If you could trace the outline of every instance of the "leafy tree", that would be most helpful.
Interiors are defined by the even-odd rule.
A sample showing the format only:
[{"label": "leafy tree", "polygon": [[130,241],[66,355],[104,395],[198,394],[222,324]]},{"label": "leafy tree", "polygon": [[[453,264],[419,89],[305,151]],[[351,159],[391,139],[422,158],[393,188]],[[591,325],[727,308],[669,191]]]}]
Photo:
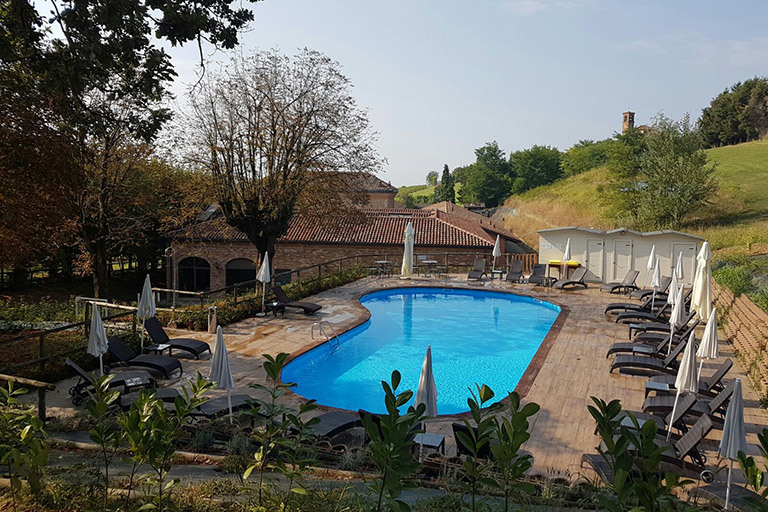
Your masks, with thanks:
[{"label": "leafy tree", "polygon": [[461,183],[463,184],[466,180],[467,175],[469,171],[469,166],[461,166],[454,168],[451,174],[454,182],[454,184]]},{"label": "leafy tree", "polygon": [[589,140],[584,140],[580,141],[563,154],[561,164],[563,171],[565,177],[576,175],[606,164],[608,160],[608,155],[609,149],[614,141],[607,139],[603,141],[597,142]]},{"label": "leafy tree", "polygon": [[608,159],[607,165],[611,173],[607,196],[608,211],[607,215],[622,222],[629,216],[631,225],[639,225],[639,218],[641,191],[642,156],[647,150],[646,134],[635,128],[631,128],[624,133],[615,135],[615,142],[608,147],[607,155]]},{"label": "leafy tree", "polygon": [[699,122],[699,127],[705,144],[711,147],[716,146],[734,144],[756,139],[765,136],[768,132],[768,79],[756,77],[745,81],[737,83],[725,90],[711,101],[709,106],[703,109]]},{"label": "leafy tree", "polygon": [[339,64],[318,52],[305,49],[293,58],[279,55],[276,51],[257,52],[248,58],[236,59],[231,66],[203,82],[198,93],[192,97],[193,146],[200,150],[191,156],[196,164],[212,176],[215,193],[228,223],[244,232],[260,253],[273,255],[275,241],[286,232],[296,209],[315,215],[348,213],[351,207],[349,197],[355,173],[375,171],[381,164],[373,144],[376,136],[370,131],[367,114],[358,108],[350,92],[350,81],[342,74]]},{"label": "leafy tree", "polygon": [[462,186],[459,193],[460,201],[465,204],[472,203],[483,203],[489,207],[498,206],[505,198],[509,189],[509,183],[506,177],[487,168],[484,164],[478,162],[471,165],[467,168]]},{"label": "leafy tree", "polygon": [[562,176],[561,161],[561,153],[554,147],[535,145],[528,149],[517,151],[511,154],[509,160],[512,178],[512,190],[513,194],[519,194],[536,187],[552,183]]},{"label": "leafy tree", "polygon": [[507,176],[510,172],[510,165],[506,158],[503,150],[499,148],[497,141],[492,141],[475,150],[476,162],[483,165],[489,170],[501,176]]},{"label": "leafy tree", "polygon": [[433,186],[437,185],[438,175],[437,171],[431,171],[427,173],[426,178],[426,184],[429,186]]},{"label": "leafy tree", "polygon": [[[0,5],[0,75],[25,78],[27,85],[43,99],[42,105],[61,121],[51,126],[73,145],[68,154],[76,171],[73,175],[78,187],[74,188],[76,230],[89,256],[94,278],[94,295],[106,295],[111,239],[115,238],[110,227],[123,223],[112,216],[121,209],[115,199],[123,190],[120,171],[132,165],[122,161],[126,150],[152,141],[170,116],[165,100],[169,98],[167,88],[175,73],[169,57],[159,45],[158,40],[178,45],[195,40],[201,49],[204,40],[218,47],[233,48],[238,42],[238,33],[253,17],[252,11],[244,8],[231,8],[231,0],[181,0],[176,2],[84,0],[75,4],[67,0],[53,0],[51,16],[42,16],[29,0],[1,0]],[[62,172],[61,167],[47,169],[50,177]],[[44,144],[46,139],[36,139],[35,147]]]},{"label": "leafy tree", "polygon": [[455,184],[449,168],[445,163],[443,170],[440,183],[435,191],[435,202],[446,201],[451,203],[455,203]]}]

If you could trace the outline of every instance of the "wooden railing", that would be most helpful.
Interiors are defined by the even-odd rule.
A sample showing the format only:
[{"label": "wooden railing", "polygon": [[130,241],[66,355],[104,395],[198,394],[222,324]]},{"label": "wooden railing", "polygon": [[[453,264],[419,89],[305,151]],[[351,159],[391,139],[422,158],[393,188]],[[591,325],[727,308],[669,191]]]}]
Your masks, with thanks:
[{"label": "wooden railing", "polygon": [[55,390],[55,385],[48,383],[31,379],[1,374],[0,375],[0,380],[15,383],[24,386],[37,389],[38,398],[38,416],[42,421],[46,421],[46,391],[51,391]]}]

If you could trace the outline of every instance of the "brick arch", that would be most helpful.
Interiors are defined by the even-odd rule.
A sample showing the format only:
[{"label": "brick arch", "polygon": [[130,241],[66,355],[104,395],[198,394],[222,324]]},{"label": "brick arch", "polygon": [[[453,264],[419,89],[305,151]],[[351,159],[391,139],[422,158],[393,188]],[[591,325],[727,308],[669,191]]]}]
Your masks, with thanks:
[{"label": "brick arch", "polygon": [[258,269],[254,261],[248,258],[238,257],[230,260],[225,264],[226,278],[226,286],[230,286],[238,283],[255,280]]}]

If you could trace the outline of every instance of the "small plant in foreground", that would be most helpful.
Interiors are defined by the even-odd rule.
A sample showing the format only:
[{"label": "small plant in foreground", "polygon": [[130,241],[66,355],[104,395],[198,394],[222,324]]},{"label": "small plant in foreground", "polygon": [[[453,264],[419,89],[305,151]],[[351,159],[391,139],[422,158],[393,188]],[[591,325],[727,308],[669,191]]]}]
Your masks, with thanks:
[{"label": "small plant in foreground", "polygon": [[122,438],[120,427],[110,413],[112,406],[119,396],[119,392],[115,390],[110,390],[110,383],[115,375],[104,375],[97,378],[94,374],[95,387],[86,404],[86,409],[89,415],[94,421],[94,426],[89,432],[90,440],[99,445],[104,464],[104,483],[103,510],[107,509],[109,490],[109,468],[116,449],[120,446]]}]

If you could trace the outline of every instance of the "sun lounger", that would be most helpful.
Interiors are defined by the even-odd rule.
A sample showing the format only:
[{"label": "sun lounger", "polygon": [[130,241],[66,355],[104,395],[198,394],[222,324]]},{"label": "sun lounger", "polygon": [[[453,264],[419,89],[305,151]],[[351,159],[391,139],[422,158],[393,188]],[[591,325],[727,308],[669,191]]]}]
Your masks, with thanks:
[{"label": "sun lounger", "polygon": [[[214,419],[229,413],[229,408],[227,394],[207,401],[192,411],[190,415],[193,417],[203,417],[209,419]],[[253,399],[251,396],[244,394],[231,394],[232,413],[239,412],[245,409],[249,409],[252,407]]]},{"label": "sun lounger", "polygon": [[[180,396],[179,392],[174,388],[165,387],[167,388],[148,388],[148,392],[154,392],[157,399],[159,399],[165,403],[174,403],[177,396]],[[141,392],[137,391],[121,395],[118,399],[117,402],[120,408],[124,410],[129,409],[132,403],[135,402]]]},{"label": "sun lounger", "polygon": [[280,306],[287,308],[301,309],[305,315],[311,315],[322,309],[322,306],[314,303],[298,301],[293,301],[288,298],[281,286],[272,286],[272,290],[275,295]]},{"label": "sun lounger", "polygon": [[519,260],[511,260],[505,280],[508,282],[521,282],[523,278],[522,273],[523,266],[523,262]]},{"label": "sun lounger", "polygon": [[[656,290],[656,298],[663,296],[663,300],[666,300],[668,290],[671,283],[671,277],[663,276],[660,280],[659,285]],[[654,292],[653,288],[636,289],[630,293],[630,298],[640,299],[642,300],[648,297],[652,297]]]},{"label": "sun lounger", "polygon": [[144,321],[144,325],[152,341],[157,344],[166,344],[170,346],[170,352],[174,349],[188,352],[195,356],[196,359],[200,359],[200,356],[206,352],[210,352],[210,347],[208,343],[199,340],[186,338],[169,338],[167,334],[159,321],[156,317],[151,317]]},{"label": "sun lounger", "polygon": [[[728,510],[734,512],[753,512],[757,510],[756,503],[764,502],[765,498],[754,492],[735,483],[731,486]],[[727,487],[727,483],[713,483],[705,486],[694,486],[691,490],[691,496],[702,499],[708,502],[712,510],[724,510]]]},{"label": "sun lounger", "polygon": [[[642,333],[668,333],[670,329],[670,326],[668,322],[647,322],[629,323],[629,335],[630,339]],[[697,325],[696,315],[696,311],[691,311],[684,320],[683,326],[688,326],[692,319]]]},{"label": "sun lounger", "polygon": [[536,285],[545,286],[549,286],[553,278],[546,277],[547,265],[543,264],[533,264],[532,272],[528,279],[528,283]]},{"label": "sun lounger", "polygon": [[[630,353],[650,355],[657,355],[663,351],[663,357],[666,356],[666,347],[668,346],[670,337],[669,328],[667,324],[667,332],[651,332],[638,334],[631,342],[621,342],[612,344],[609,348],[606,357],[608,357],[613,354],[626,352]],[[687,340],[691,333],[699,322],[694,322],[684,330],[672,337],[672,345],[675,346],[681,341]]]},{"label": "sun lounger", "polygon": [[[156,382],[152,375],[142,369],[135,371],[125,371],[116,373],[109,384],[109,388],[118,390],[122,393],[126,393],[138,389],[156,387]],[[89,392],[94,389],[95,383],[93,377],[72,360],[67,358],[65,363],[75,371],[79,378],[78,382],[68,390],[74,405],[80,405]]]},{"label": "sun lounger", "polygon": [[474,261],[473,267],[468,274],[467,279],[473,279],[478,280],[482,278],[483,276],[487,277],[487,272],[486,274],[485,267],[486,263],[484,258],[476,258]]},{"label": "sun lounger", "polygon": [[[643,302],[639,303],[629,302],[616,302],[608,304],[605,308],[604,313],[606,314],[610,313],[617,314],[626,311],[651,311],[652,305],[652,298],[646,298]],[[660,307],[665,302],[657,299],[656,305]]]},{"label": "sun lounger", "polygon": [[170,378],[171,374],[178,372],[179,377],[183,372],[181,362],[175,358],[161,355],[141,354],[143,355],[136,354],[120,337],[109,337],[108,340],[109,353],[113,355],[117,360],[117,364],[122,366],[137,367],[142,367],[157,371],[163,374],[166,379]]},{"label": "sun lounger", "polygon": [[565,289],[577,286],[581,286],[587,289],[587,285],[584,281],[584,277],[586,276],[587,269],[583,267],[576,270],[570,278],[566,278],[558,280],[553,284],[553,288],[561,289]]},{"label": "sun lounger", "polygon": [[669,308],[669,304],[665,303],[663,307],[659,308],[655,311],[628,310],[620,313],[616,316],[615,321],[617,323],[627,323],[650,322],[661,322],[665,319],[665,314]]},{"label": "sun lounger", "polygon": [[[722,426],[724,419],[726,409],[734,389],[734,381],[732,381],[712,399],[699,399],[689,411],[690,415],[707,415],[715,422]],[[650,396],[645,399],[643,406],[643,412],[650,413],[665,414],[673,409],[676,394],[669,395],[664,395]]]},{"label": "sun lounger", "polygon": [[[638,421],[638,426],[642,427],[647,421],[654,421],[657,426],[657,434],[665,434],[673,428],[676,428],[680,434],[684,434],[689,430],[683,421],[683,418],[698,400],[694,394],[686,394],[679,399],[677,408],[673,411],[669,411],[666,416],[658,414],[646,413],[632,413]],[[629,417],[625,415],[621,425],[630,428],[634,427],[634,425]]]},{"label": "sun lounger", "polygon": [[314,436],[321,439],[334,437],[342,432],[352,428],[362,426],[361,417],[351,413],[340,411],[332,411],[316,416],[320,421],[309,428]]},{"label": "sun lounger", "polygon": [[676,359],[682,352],[687,344],[681,343],[673,348],[670,354],[663,359],[647,355],[637,355],[619,354],[614,360],[611,365],[610,372],[618,369],[622,374],[635,375],[656,375],[664,373],[669,374],[676,374],[678,366]]},{"label": "sun lounger", "polygon": [[[726,359],[726,361],[718,367],[717,371],[711,377],[702,377],[699,381],[699,394],[713,396],[724,389],[723,379],[733,366],[732,359]],[[658,394],[666,394],[676,392],[675,386],[676,376],[668,375],[658,375],[650,378],[646,384],[645,393],[646,398],[653,390]]]},{"label": "sun lounger", "polygon": [[657,437],[656,443],[661,446],[671,446],[674,450],[668,450],[662,453],[661,458],[662,462],[672,465],[680,469],[688,471],[693,470],[700,478],[706,482],[712,482],[714,479],[714,474],[710,471],[706,469],[706,459],[698,449],[701,441],[705,439],[713,427],[712,419],[706,415],[702,415],[696,423],[681,437],[677,440],[670,443],[666,442],[665,437]]},{"label": "sun lounger", "polygon": [[608,283],[601,286],[600,291],[608,291],[609,293],[620,292],[626,293],[628,291],[637,289],[635,283],[639,273],[637,270],[632,270],[627,272],[623,280],[619,282]]}]

